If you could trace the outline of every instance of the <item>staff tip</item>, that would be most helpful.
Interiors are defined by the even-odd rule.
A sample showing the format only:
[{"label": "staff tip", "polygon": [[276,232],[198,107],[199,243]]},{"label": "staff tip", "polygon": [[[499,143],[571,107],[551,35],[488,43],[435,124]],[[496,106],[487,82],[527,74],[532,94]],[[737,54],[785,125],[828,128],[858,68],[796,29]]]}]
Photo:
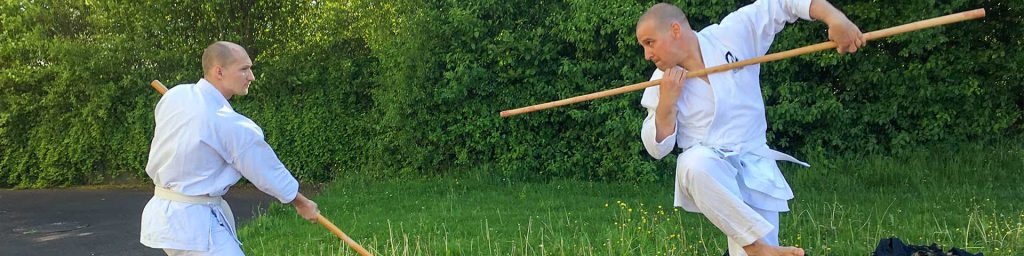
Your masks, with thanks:
[{"label": "staff tip", "polygon": [[972,17],[978,17],[976,18],[985,17],[986,15],[986,10],[983,8],[979,8],[971,11],[969,11],[969,15]]}]

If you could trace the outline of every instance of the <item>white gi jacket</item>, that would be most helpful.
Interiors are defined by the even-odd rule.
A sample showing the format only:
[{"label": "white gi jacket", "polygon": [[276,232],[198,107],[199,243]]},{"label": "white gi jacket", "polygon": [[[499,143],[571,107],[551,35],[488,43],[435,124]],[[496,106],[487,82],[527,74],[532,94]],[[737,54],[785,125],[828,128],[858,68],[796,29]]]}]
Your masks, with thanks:
[{"label": "white gi jacket", "polygon": [[[156,127],[146,171],[159,191],[174,193],[186,197],[193,196],[220,197],[243,176],[261,190],[276,198],[283,203],[291,202],[298,194],[298,182],[284,166],[264,139],[263,131],[250,119],[235,112],[225,97],[204,78],[194,84],[179,85],[169,90],[160,100],[155,110]],[[230,224],[229,228],[234,235],[233,221],[230,217],[230,211],[215,203],[200,204],[169,200],[156,195],[145,207],[142,218],[141,233],[141,243],[149,247],[185,250],[206,251],[211,247],[210,235],[217,221]],[[216,215],[216,221],[210,215]]]},{"label": "white gi jacket", "polygon": [[[776,164],[774,160],[784,160],[807,165],[785,154],[769,149],[767,145],[765,108],[760,88],[759,75],[760,65],[749,65],[741,68],[707,75],[711,85],[698,78],[687,79],[677,103],[678,109],[676,131],[661,142],[656,141],[655,114],[660,94],[658,86],[646,88],[640,105],[648,109],[648,114],[642,125],[641,136],[646,149],[654,158],[660,159],[677,147],[684,149],[699,145],[716,149],[732,162],[742,179],[743,198],[746,203],[762,209],[777,211],[789,211],[786,200],[794,198],[792,191]],[[766,54],[776,34],[788,23],[795,22],[797,18],[809,19],[810,0],[759,0],[726,16],[719,24],[711,25],[696,33],[705,66],[711,67],[762,56]],[[677,183],[674,205],[690,211],[697,211],[696,207],[684,195]],[[664,71],[656,70],[650,80],[660,79]]]}]

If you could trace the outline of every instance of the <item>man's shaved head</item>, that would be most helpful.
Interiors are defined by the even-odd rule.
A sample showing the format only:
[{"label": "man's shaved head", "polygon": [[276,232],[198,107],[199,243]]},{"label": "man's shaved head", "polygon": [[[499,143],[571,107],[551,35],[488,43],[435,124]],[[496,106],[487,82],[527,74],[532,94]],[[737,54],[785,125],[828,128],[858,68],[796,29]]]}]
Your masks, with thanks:
[{"label": "man's shaved head", "polygon": [[256,79],[252,69],[252,62],[244,48],[237,44],[223,41],[219,41],[208,46],[204,51],[202,60],[204,79],[210,83],[228,99],[236,95],[247,95],[250,84]]},{"label": "man's shaved head", "polygon": [[215,65],[226,66],[232,64],[239,59],[240,55],[245,53],[242,47],[234,43],[223,41],[218,41],[208,46],[205,50],[202,57],[202,63],[204,74],[205,76]]},{"label": "man's shaved head", "polygon": [[644,55],[646,59],[652,62],[662,71],[683,65],[687,62],[700,61],[699,47],[695,33],[691,28],[683,12],[676,6],[666,3],[660,3],[652,6],[638,19],[636,26],[636,33],[637,41],[644,49]]},{"label": "man's shaved head", "polygon": [[679,8],[671,4],[665,3],[659,3],[649,8],[640,18],[637,23],[638,25],[645,22],[650,21],[655,22],[657,28],[668,28],[673,22],[677,22],[685,28],[689,28],[689,25],[685,15]]}]

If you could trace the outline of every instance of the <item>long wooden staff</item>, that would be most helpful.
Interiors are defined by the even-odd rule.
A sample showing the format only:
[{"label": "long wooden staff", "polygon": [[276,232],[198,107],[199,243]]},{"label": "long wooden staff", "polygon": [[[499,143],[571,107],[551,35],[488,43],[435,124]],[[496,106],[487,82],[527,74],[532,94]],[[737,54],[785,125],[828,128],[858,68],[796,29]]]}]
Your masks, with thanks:
[{"label": "long wooden staff", "polygon": [[[880,30],[874,31],[864,34],[865,41],[873,40],[899,34],[947,24],[980,18],[985,16],[985,10],[982,8],[915,22]],[[500,112],[500,117],[507,117],[520,114],[577,103],[643,89],[660,84],[661,78],[650,81],[621,87],[546,103],[529,106]],[[697,77],[759,63],[768,62],[819,51],[836,48],[836,42],[829,41],[782,52],[767,55],[742,61],[712,67],[687,73],[686,78]]]},{"label": "long wooden staff", "polygon": [[372,254],[370,253],[350,238],[338,228],[330,221],[322,215],[317,215],[318,222],[324,226],[328,229],[334,234],[341,239],[354,250],[363,256],[372,256]]},{"label": "long wooden staff", "polygon": [[[363,256],[374,256],[349,237],[338,228],[329,220],[325,217],[318,214],[317,219],[319,223],[329,230],[335,235],[341,239],[350,247],[358,253]],[[158,80],[153,80],[150,85],[160,93],[161,95],[165,94],[168,89]]]}]

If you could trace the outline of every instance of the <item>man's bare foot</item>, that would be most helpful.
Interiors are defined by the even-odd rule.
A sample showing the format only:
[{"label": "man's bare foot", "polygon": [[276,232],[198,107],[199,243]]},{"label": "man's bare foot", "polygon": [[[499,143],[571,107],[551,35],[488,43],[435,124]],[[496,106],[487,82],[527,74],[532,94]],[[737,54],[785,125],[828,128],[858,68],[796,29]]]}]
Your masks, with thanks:
[{"label": "man's bare foot", "polygon": [[804,256],[804,252],[801,248],[793,247],[782,247],[769,245],[761,240],[760,239],[749,245],[743,247],[748,256]]}]

